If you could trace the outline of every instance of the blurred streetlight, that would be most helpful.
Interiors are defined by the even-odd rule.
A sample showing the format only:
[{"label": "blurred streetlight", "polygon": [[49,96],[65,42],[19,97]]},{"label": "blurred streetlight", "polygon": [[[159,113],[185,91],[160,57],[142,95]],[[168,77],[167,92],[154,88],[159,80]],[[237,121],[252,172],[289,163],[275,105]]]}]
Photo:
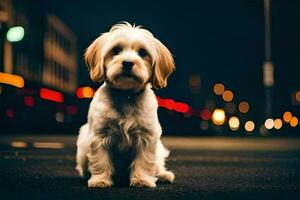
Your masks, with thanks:
[{"label": "blurred streetlight", "polygon": [[292,118],[292,113],[288,111],[283,114],[283,118],[284,122],[289,123]]},{"label": "blurred streetlight", "polygon": [[238,130],[239,126],[240,126],[240,122],[238,118],[234,116],[230,118],[229,121],[229,125],[230,129],[234,131]]},{"label": "blurred streetlight", "polygon": [[226,90],[223,94],[223,100],[227,102],[228,102],[232,101],[234,96],[232,91],[228,90]]},{"label": "blurred streetlight", "polygon": [[239,107],[239,111],[242,113],[247,113],[249,110],[249,105],[246,101],[242,101],[241,103],[240,101]]},{"label": "blurred streetlight", "polygon": [[223,125],[225,121],[226,117],[225,112],[223,109],[215,109],[212,115],[212,120],[215,125]]},{"label": "blurred streetlight", "polygon": [[297,126],[299,122],[297,117],[295,116],[293,116],[290,121],[290,126],[292,127],[296,127]]},{"label": "blurred streetlight", "polygon": [[215,94],[218,95],[223,95],[225,88],[223,84],[221,83],[217,83],[215,84],[213,89]]},{"label": "blurred streetlight", "polygon": [[264,0],[264,12],[265,32],[265,61],[263,67],[263,78],[265,89],[265,113],[266,117],[270,117],[272,114],[272,108],[273,104],[272,99],[272,88],[274,84],[274,76],[273,71],[274,73],[274,68],[273,64],[271,60],[271,46],[270,25],[270,1],[272,0]]},{"label": "blurred streetlight", "polygon": [[9,28],[9,29],[6,34],[6,39],[10,42],[17,42],[21,41],[24,37],[25,33],[24,28],[21,26],[16,26]]},{"label": "blurred streetlight", "polygon": [[283,123],[281,119],[277,118],[279,119],[275,119],[274,122],[274,128],[278,130],[282,127]]},{"label": "blurred streetlight", "polygon": [[273,128],[274,126],[274,120],[272,118],[268,118],[265,122],[264,124],[266,129],[270,129],[269,130]]},{"label": "blurred streetlight", "polygon": [[255,123],[252,121],[248,121],[246,122],[244,127],[247,132],[252,132],[255,128]]}]

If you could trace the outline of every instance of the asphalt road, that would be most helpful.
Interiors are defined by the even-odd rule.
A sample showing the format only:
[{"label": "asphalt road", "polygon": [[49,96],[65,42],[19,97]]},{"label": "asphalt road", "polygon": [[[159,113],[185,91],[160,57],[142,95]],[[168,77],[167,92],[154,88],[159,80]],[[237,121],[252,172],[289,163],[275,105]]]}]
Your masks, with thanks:
[{"label": "asphalt road", "polygon": [[300,138],[283,139],[275,138],[254,139],[232,138],[176,138],[172,137],[164,138],[164,142],[172,151],[167,164],[168,168],[174,171],[177,179],[171,184],[158,184],[157,188],[132,188],[125,186],[119,186],[103,189],[87,187],[86,181],[80,179],[74,169],[75,161],[75,137],[69,136],[53,136],[0,136],[0,199],[7,199],[114,199],[149,199],[153,200],[164,199],[300,199]]}]

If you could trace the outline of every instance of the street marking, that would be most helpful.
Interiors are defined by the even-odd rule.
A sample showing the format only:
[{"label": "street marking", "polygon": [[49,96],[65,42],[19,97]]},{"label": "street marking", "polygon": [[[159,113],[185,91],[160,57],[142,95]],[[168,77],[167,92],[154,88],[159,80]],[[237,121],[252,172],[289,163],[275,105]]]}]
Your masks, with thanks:
[{"label": "street marking", "polygon": [[13,141],[10,143],[11,147],[18,148],[27,148],[28,146],[29,145],[25,142],[19,141]]},{"label": "street marking", "polygon": [[31,145],[35,148],[47,148],[56,149],[60,149],[64,148],[64,143],[56,142],[35,142]]}]

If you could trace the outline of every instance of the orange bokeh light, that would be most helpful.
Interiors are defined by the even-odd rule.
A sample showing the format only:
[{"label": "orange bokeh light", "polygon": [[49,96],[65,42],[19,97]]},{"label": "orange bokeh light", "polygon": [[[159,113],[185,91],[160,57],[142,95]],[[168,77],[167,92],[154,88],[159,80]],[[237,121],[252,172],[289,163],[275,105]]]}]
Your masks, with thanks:
[{"label": "orange bokeh light", "polygon": [[226,90],[223,94],[223,100],[227,102],[228,102],[232,101],[234,96],[232,91],[228,90]]},{"label": "orange bokeh light", "polygon": [[288,111],[284,113],[283,116],[283,120],[287,123],[289,123],[292,118],[292,113]]},{"label": "orange bokeh light", "polygon": [[290,121],[290,125],[293,127],[296,127],[298,125],[299,121],[297,117],[295,116],[293,116]]},{"label": "orange bokeh light", "polygon": [[92,98],[94,96],[94,92],[93,88],[89,87],[81,87],[76,90],[76,94],[78,98]]},{"label": "orange bokeh light", "polygon": [[12,74],[6,73],[1,73],[0,71],[0,83],[4,83],[7,84],[20,88],[24,87],[24,79],[20,76]]},{"label": "orange bokeh light", "polygon": [[249,110],[249,105],[246,101],[242,101],[241,103],[240,101],[239,107],[239,111],[242,113],[247,113]]},{"label": "orange bokeh light", "polygon": [[223,95],[225,88],[223,84],[222,83],[218,83],[216,84],[215,84],[213,89],[215,94],[218,95]]}]

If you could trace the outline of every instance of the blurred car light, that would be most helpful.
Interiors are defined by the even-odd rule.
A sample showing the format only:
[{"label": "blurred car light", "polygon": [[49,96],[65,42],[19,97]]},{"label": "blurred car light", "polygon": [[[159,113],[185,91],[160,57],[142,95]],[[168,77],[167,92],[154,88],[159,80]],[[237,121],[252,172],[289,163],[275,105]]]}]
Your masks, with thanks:
[{"label": "blurred car light", "polygon": [[12,74],[6,73],[4,73],[0,72],[0,83],[8,84],[16,87],[20,88],[24,87],[24,79],[20,76]]},{"label": "blurred car light", "polygon": [[40,91],[40,96],[43,100],[44,99],[60,103],[64,102],[64,98],[62,93],[52,90],[44,88],[41,88]]}]

